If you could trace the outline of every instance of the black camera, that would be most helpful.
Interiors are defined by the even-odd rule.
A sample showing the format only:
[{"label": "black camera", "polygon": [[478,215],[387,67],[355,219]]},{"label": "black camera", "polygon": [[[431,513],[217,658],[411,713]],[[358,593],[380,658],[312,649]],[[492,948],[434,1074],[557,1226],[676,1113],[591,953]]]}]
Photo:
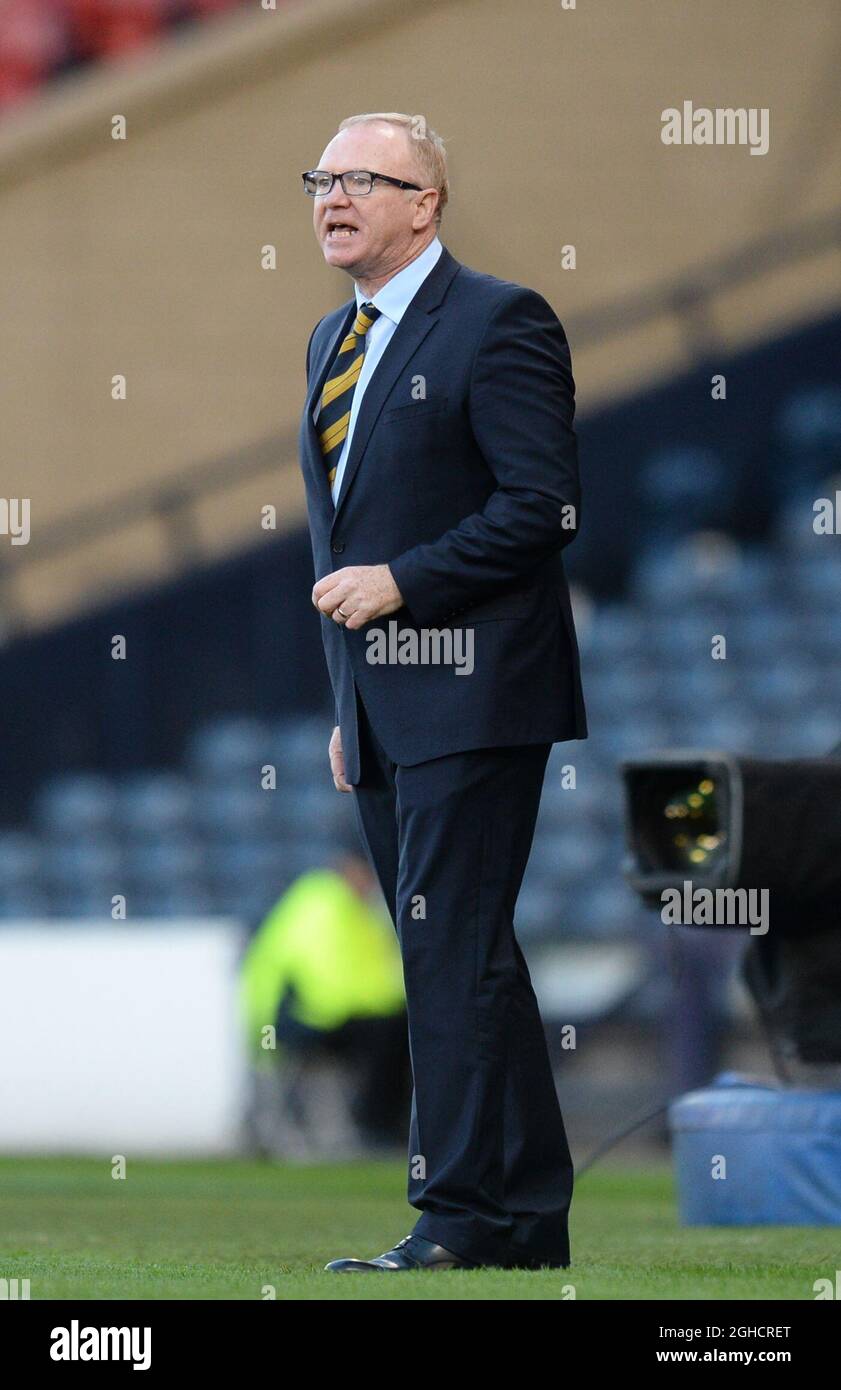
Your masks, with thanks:
[{"label": "black camera", "polygon": [[841,749],[821,759],[777,761],[742,758],[721,751],[672,751],[622,763],[626,813],[626,878],[648,905],[659,907],[663,922],[744,930],[748,941],[742,973],[767,1031],[777,1071],[784,1080],[831,1086],[841,1084]]}]

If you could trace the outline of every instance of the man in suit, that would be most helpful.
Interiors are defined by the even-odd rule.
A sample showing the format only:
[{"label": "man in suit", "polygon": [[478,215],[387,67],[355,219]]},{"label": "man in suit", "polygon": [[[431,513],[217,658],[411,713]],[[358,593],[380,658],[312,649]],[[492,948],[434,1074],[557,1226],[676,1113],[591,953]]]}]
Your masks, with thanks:
[{"label": "man in suit", "polygon": [[531,843],[551,743],[587,736],[576,642],[561,552],[577,531],[580,501],[569,349],[559,320],[540,294],[460,265],[437,237],[449,189],[443,143],[421,118],[386,112],[345,120],[303,183],[313,200],[314,230],[326,261],[352,276],[355,298],[319,321],[307,347],[307,394],[300,439],[324,646],[336,702],[336,724],[328,750],[336,788],[354,796],[357,821],[394,920],[403,956],[414,1086],[409,1147],[409,1202],[421,1213],[410,1236],[376,1259],[337,1259],[326,1267],[337,1272],[466,1267],[564,1267],[570,1262],[567,1223],[573,1171],[536,1000],[512,923]]}]

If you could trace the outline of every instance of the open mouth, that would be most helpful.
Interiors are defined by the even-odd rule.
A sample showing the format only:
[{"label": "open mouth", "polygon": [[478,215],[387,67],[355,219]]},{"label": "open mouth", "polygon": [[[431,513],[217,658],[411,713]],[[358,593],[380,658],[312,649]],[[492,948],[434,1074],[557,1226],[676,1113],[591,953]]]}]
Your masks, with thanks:
[{"label": "open mouth", "polygon": [[330,224],[327,234],[327,238],[331,240],[349,238],[356,234],[358,229],[348,224],[340,223]]}]

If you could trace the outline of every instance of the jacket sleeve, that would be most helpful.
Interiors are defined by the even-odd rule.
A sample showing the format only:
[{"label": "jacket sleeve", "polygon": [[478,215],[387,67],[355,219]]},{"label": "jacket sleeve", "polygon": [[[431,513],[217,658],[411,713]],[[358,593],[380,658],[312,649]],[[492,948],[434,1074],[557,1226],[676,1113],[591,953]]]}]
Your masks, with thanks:
[{"label": "jacket sleeve", "polygon": [[476,351],[469,386],[469,413],[473,434],[497,484],[481,511],[469,515],[436,541],[411,548],[390,562],[390,570],[415,621],[426,625],[448,620],[473,604],[505,591],[572,540],[579,525],[580,493],[576,440],[573,428],[574,389],[569,350],[564,330],[550,306],[538,293],[518,287],[494,307]]}]

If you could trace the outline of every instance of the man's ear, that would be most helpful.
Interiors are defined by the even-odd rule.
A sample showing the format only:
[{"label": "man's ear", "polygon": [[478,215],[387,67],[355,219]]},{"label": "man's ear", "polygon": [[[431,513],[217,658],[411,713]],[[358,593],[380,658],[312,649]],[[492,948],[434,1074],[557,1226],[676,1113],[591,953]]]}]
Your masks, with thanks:
[{"label": "man's ear", "polygon": [[440,196],[437,189],[425,189],[417,198],[413,220],[413,230],[424,230],[434,218]]}]

